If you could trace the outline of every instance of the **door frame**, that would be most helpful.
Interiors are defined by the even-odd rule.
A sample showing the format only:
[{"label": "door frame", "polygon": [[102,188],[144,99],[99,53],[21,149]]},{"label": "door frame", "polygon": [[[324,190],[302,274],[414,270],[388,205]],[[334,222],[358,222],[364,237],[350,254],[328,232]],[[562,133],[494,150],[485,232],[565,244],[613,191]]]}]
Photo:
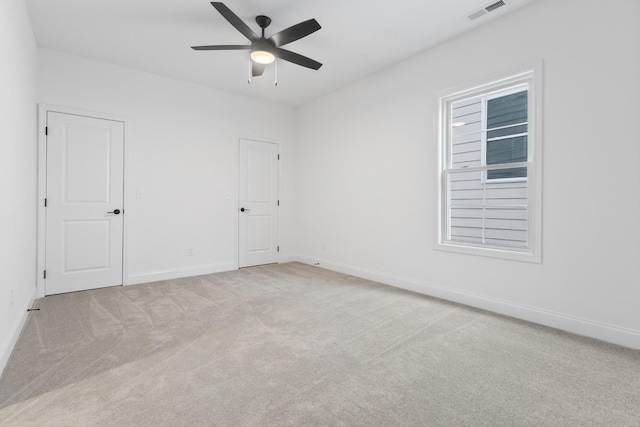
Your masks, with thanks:
[{"label": "door frame", "polygon": [[123,215],[123,249],[122,282],[123,286],[128,285],[128,246],[127,237],[129,233],[129,210],[131,205],[128,188],[129,164],[128,134],[127,121],[123,116],[105,113],[101,113],[73,108],[46,104],[38,104],[38,127],[37,132],[38,136],[37,173],[37,241],[36,274],[37,298],[45,297],[45,281],[43,274],[46,264],[46,210],[44,206],[44,201],[46,194],[47,161],[46,154],[46,135],[47,113],[52,112],[123,122],[124,127],[123,204],[123,211],[126,207],[127,214]]},{"label": "door frame", "polygon": [[[274,139],[252,136],[239,135],[236,140],[236,176],[235,185],[236,189],[235,194],[235,229],[234,256],[236,269],[240,269],[239,263],[240,239],[240,223],[239,219],[240,201],[240,156],[241,140],[248,140],[263,143],[269,143],[277,146],[279,156],[281,155],[282,144],[278,141]],[[277,183],[278,200],[282,203],[281,192],[282,163],[279,157],[277,169],[278,170]],[[278,246],[281,246],[282,240],[282,218],[281,209],[278,209],[278,232],[277,234]],[[281,258],[282,251],[277,251],[277,264],[281,263]]]}]

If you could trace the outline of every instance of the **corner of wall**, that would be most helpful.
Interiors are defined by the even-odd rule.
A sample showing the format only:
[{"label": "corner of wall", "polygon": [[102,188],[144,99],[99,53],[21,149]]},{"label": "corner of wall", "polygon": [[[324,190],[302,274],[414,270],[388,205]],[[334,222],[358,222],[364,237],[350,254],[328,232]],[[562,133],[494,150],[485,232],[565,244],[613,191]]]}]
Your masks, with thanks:
[{"label": "corner of wall", "polygon": [[9,360],[15,346],[28,319],[29,313],[28,309],[33,305],[36,299],[36,290],[34,288],[30,296],[26,300],[15,312],[18,313],[22,313],[22,315],[17,316],[15,322],[9,330],[8,339],[0,345],[0,376],[1,376]]}]

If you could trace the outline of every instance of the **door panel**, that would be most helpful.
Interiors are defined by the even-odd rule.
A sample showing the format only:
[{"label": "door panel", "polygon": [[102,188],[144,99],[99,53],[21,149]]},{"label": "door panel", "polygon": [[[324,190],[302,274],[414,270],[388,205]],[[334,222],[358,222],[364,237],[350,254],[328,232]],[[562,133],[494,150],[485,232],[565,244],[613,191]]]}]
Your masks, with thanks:
[{"label": "door panel", "polygon": [[124,126],[123,122],[52,112],[47,112],[47,193],[45,254],[46,274],[45,291],[46,295],[118,285],[122,284],[123,222]]},{"label": "door panel", "polygon": [[64,196],[67,203],[90,203],[97,202],[108,203],[110,195],[110,159],[111,141],[109,129],[97,129],[67,126],[66,149],[64,154],[65,184]]},{"label": "door panel", "polygon": [[278,145],[270,143],[241,139],[240,143],[239,166],[239,201],[240,205],[239,216],[239,267],[245,267],[264,264],[277,263],[278,256]]},{"label": "door panel", "polygon": [[262,251],[269,251],[273,245],[270,227],[271,217],[268,215],[251,215],[247,214],[247,225],[248,229],[247,236],[247,251],[250,253],[254,253]]},{"label": "door panel", "polygon": [[[64,267],[63,274],[79,271],[95,271],[109,268],[110,264],[109,258],[110,246],[110,220],[75,220],[73,221],[64,221]],[[93,243],[90,245],[85,245],[86,240]]]}]

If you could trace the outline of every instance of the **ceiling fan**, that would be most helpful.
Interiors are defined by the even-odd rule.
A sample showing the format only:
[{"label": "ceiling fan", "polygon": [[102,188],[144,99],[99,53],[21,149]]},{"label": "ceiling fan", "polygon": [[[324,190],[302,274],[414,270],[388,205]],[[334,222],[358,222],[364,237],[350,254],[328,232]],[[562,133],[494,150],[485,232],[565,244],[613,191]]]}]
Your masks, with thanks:
[{"label": "ceiling fan", "polygon": [[243,21],[226,6],[220,2],[211,2],[212,6],[232,25],[250,41],[251,45],[224,45],[192,46],[193,50],[250,50],[252,76],[261,76],[267,64],[274,62],[276,57],[301,66],[316,70],[320,68],[322,64],[305,56],[280,48],[283,46],[307,36],[322,28],[314,18],[292,26],[277,33],[268,38],[265,37],[265,29],[271,24],[271,19],[261,14],[255,18],[258,25],[263,31],[260,37]]}]

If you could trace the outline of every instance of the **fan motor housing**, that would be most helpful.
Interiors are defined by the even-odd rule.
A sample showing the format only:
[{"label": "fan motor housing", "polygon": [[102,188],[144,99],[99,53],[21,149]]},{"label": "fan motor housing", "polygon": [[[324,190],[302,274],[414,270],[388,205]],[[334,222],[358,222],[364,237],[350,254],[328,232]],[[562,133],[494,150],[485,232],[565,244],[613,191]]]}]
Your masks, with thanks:
[{"label": "fan motor housing", "polygon": [[266,51],[272,53],[274,52],[276,47],[275,46],[274,42],[270,40],[263,37],[261,38],[256,40],[252,42],[251,49],[252,53],[254,51]]}]

